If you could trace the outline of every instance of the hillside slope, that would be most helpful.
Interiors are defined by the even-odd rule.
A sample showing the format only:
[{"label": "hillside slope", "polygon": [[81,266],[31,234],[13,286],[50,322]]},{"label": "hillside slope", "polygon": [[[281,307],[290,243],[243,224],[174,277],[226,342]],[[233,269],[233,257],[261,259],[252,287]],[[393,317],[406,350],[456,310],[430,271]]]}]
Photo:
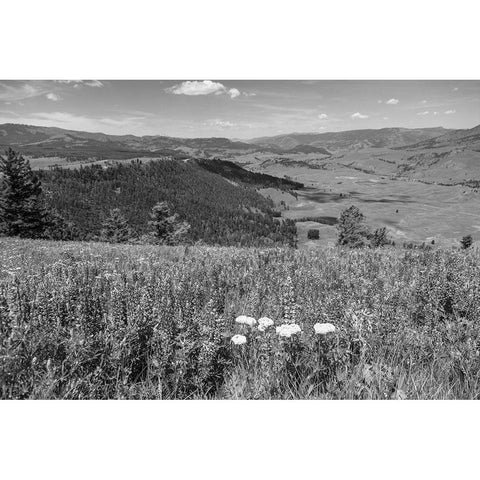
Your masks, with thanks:
[{"label": "hillside slope", "polygon": [[125,159],[139,157],[153,157],[172,156],[178,158],[187,158],[191,155],[214,155],[218,153],[225,154],[260,150],[250,144],[237,141],[232,141],[226,138],[194,138],[188,139],[163,136],[108,135],[101,133],[93,133],[60,129],[60,128],[12,124],[2,124],[0,128],[0,150],[4,150],[8,147],[21,150],[23,154],[38,157],[49,157],[54,156],[67,158],[71,160],[78,160],[90,158],[103,159]]},{"label": "hillside slope", "polygon": [[[277,220],[272,203],[260,195],[253,187],[243,183],[235,183],[207,170],[194,161],[158,160],[150,163],[134,162],[106,168],[95,166],[78,169],[56,169],[49,171],[38,171],[48,203],[77,227],[77,238],[83,240],[95,238],[99,235],[103,222],[112,208],[119,208],[139,236],[149,231],[148,220],[151,209],[158,201],[168,201],[178,215],[192,226],[187,237],[190,242],[200,241],[210,244],[244,246],[258,246],[274,244],[291,245],[295,244],[295,227],[293,222]],[[261,178],[257,175],[255,179],[261,186]]]},{"label": "hillside slope", "polygon": [[389,147],[388,148],[408,145],[431,139],[446,133],[446,129],[439,127],[437,128],[423,128],[417,129],[395,128],[355,130],[350,131],[319,133],[294,133],[286,135],[280,135],[272,137],[263,137],[250,140],[252,144],[273,148],[278,148],[287,150],[306,145],[313,147],[322,148],[332,152],[342,150],[355,150],[372,147],[379,148]]}]

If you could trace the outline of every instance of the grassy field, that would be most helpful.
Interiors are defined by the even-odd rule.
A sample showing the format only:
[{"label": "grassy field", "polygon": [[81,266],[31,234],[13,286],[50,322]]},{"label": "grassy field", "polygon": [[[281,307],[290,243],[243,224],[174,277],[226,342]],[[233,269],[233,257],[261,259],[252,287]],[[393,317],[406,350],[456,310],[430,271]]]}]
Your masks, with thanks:
[{"label": "grassy field", "polygon": [[[475,399],[480,397],[480,261],[475,251],[343,250],[333,248],[310,250],[191,247],[119,246],[96,243],[63,243],[2,238],[0,242],[0,390],[2,398],[63,398],[67,399],[118,398],[186,399],[197,398],[252,399],[284,398],[371,399]],[[271,318],[275,325],[261,329],[234,321],[240,315]],[[300,330],[289,337],[278,334],[277,326],[296,324]],[[333,323],[335,332],[315,334],[314,324]],[[247,343],[234,344],[233,335],[243,335]]]},{"label": "grassy field", "polygon": [[[307,189],[298,191],[297,198],[272,191],[262,192],[282,209],[281,200],[289,207],[281,213],[285,218],[298,219],[306,217],[327,216],[339,217],[341,211],[355,204],[364,214],[371,225],[387,228],[392,239],[399,244],[406,242],[434,242],[445,247],[456,246],[463,235],[472,234],[475,241],[479,239],[480,219],[478,208],[480,201],[480,193],[475,189],[460,185],[441,185],[440,183],[460,182],[465,179],[457,174],[467,175],[471,178],[478,178],[477,170],[468,165],[462,170],[462,157],[468,154],[462,151],[447,161],[442,157],[443,163],[423,168],[417,164],[420,160],[409,160],[416,169],[399,174],[398,165],[404,165],[408,157],[415,153],[383,149],[366,149],[358,151],[344,153],[330,157],[322,157],[314,154],[282,155],[263,154],[238,156],[234,160],[251,170],[281,177],[287,176],[306,185]],[[334,226],[298,222],[299,248],[312,248],[334,244],[337,235]],[[320,239],[312,242],[307,239],[308,228],[319,228]],[[469,161],[479,161],[480,153],[471,151]]]}]

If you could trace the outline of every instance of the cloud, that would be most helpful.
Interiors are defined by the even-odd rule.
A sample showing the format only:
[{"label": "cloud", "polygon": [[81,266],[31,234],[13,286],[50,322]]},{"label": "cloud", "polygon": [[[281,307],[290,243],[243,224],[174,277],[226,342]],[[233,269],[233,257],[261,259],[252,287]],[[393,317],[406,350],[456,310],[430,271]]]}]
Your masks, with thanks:
[{"label": "cloud", "polygon": [[237,97],[241,94],[239,90],[235,88],[233,88],[229,90],[228,89],[228,93],[232,99]]},{"label": "cloud", "polygon": [[101,81],[95,80],[90,80],[88,81],[83,81],[84,85],[86,85],[90,87],[96,88],[100,88],[104,86],[104,85]]},{"label": "cloud", "polygon": [[5,83],[0,82],[0,101],[15,101],[22,100],[35,97],[40,96],[48,92],[45,88],[39,85],[34,85],[26,83],[16,82],[9,83],[5,82]]},{"label": "cloud", "polygon": [[399,100],[395,98],[392,98],[387,101],[386,100],[386,104],[391,105],[397,105],[399,102]]},{"label": "cloud", "polygon": [[424,116],[429,114],[429,111],[425,111],[421,112],[418,112],[417,115]]},{"label": "cloud", "polygon": [[378,100],[377,102],[378,104],[382,104],[382,100]]},{"label": "cloud", "polygon": [[252,93],[245,92],[241,93],[245,96],[249,97],[256,96],[256,93]]},{"label": "cloud", "polygon": [[433,115],[437,115],[438,113],[439,112],[435,111],[434,110]]},{"label": "cloud", "polygon": [[362,114],[359,112],[357,112],[351,115],[352,120],[353,119],[365,119],[370,117],[367,115]]},{"label": "cloud", "polygon": [[427,100],[423,100],[419,103],[423,104],[427,104],[428,103]]},{"label": "cloud", "polygon": [[458,91],[460,89],[457,87],[455,87],[451,90],[454,92]]},{"label": "cloud", "polygon": [[235,88],[228,89],[221,83],[208,80],[202,81],[185,81],[181,83],[165,89],[166,92],[177,95],[197,96],[202,95],[220,95],[224,94],[229,95],[232,99],[241,95],[241,92]]},{"label": "cloud", "polygon": [[46,98],[52,101],[56,102],[61,100],[60,96],[59,96],[54,93],[51,92],[46,94]]},{"label": "cloud", "polygon": [[320,120],[327,119],[328,117],[328,115],[324,113],[322,113],[318,115],[318,117]]},{"label": "cloud", "polygon": [[214,119],[207,122],[206,125],[215,127],[224,128],[230,128],[236,126],[236,124],[229,121],[226,121],[218,119]]},{"label": "cloud", "polygon": [[74,88],[79,88],[83,86],[87,86],[95,88],[100,88],[104,86],[104,85],[101,81],[97,80],[55,80],[56,83],[69,85],[73,85]]},{"label": "cloud", "polygon": [[456,110],[448,110],[444,112],[446,115],[455,114],[456,112]]},{"label": "cloud", "polygon": [[383,117],[383,120],[388,120],[389,117]]}]

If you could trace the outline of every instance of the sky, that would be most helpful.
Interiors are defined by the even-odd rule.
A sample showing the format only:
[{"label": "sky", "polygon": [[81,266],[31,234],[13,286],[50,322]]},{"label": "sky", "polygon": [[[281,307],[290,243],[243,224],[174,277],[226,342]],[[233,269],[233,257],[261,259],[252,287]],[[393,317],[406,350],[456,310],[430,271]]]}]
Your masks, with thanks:
[{"label": "sky", "polygon": [[456,80],[407,81],[377,80],[342,81],[322,80],[166,80],[54,80],[0,81],[0,123],[20,123],[110,134],[161,135],[180,137],[223,137],[244,139],[298,132],[322,132],[391,127],[417,128],[424,127],[471,128],[480,124],[480,81]]}]

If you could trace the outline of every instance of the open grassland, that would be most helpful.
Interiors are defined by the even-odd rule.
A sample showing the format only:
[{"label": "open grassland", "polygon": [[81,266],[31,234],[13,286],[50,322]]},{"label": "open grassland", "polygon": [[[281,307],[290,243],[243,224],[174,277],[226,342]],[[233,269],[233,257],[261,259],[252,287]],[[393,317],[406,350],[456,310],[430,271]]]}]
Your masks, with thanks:
[{"label": "open grassland", "polygon": [[[274,398],[387,399],[479,398],[480,392],[480,266],[478,253],[461,251],[363,250],[318,249],[314,250],[135,246],[19,240],[0,238],[0,390],[2,398]],[[239,315],[272,318],[275,325],[263,329],[234,322]],[[284,323],[299,325],[301,331],[284,338],[275,329]],[[315,323],[332,323],[336,331],[324,335],[314,334]],[[247,343],[236,345],[231,339],[236,334],[243,335]]]},{"label": "open grassland", "polygon": [[[471,178],[480,178],[480,173],[469,164],[464,168],[462,159],[468,152],[457,153],[448,161],[441,157],[442,163],[434,157],[429,159],[426,165],[421,164],[423,157],[413,152],[384,149],[365,149],[326,157],[312,154],[282,155],[263,154],[238,156],[234,159],[250,170],[280,177],[286,176],[305,185],[305,189],[296,191],[296,196],[270,189],[263,190],[262,194],[271,199],[282,212],[283,217],[295,220],[311,217],[339,217],[342,211],[352,205],[356,205],[366,217],[368,223],[376,227],[386,227],[391,238],[398,244],[405,242],[432,242],[445,247],[456,246],[463,235],[472,234],[475,240],[479,240],[480,222],[480,194],[477,189],[455,183]],[[299,248],[313,248],[335,244],[337,233],[333,225],[297,222]],[[316,227],[320,232],[320,239],[313,241],[307,240],[307,230]],[[475,162],[480,165],[480,152],[470,152],[469,162]],[[443,152],[429,152],[432,157]],[[408,160],[411,155],[416,159]],[[464,177],[458,177],[459,171]]]}]

